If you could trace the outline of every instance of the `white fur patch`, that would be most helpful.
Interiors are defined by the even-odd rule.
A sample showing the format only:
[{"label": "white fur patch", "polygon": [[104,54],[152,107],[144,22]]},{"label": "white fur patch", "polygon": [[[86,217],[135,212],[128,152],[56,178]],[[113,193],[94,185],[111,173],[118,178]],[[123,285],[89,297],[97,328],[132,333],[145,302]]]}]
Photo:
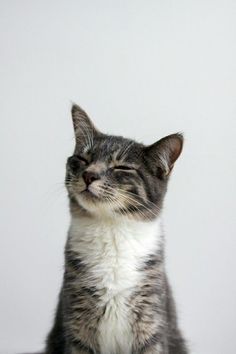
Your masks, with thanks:
[{"label": "white fur patch", "polygon": [[102,293],[100,306],[106,305],[106,311],[98,327],[100,349],[102,354],[130,354],[133,342],[128,303],[130,296],[140,281],[142,273],[138,270],[149,255],[155,253],[159,247],[161,240],[161,229],[159,220],[145,222],[132,220],[122,217],[117,217],[117,219],[104,219],[97,217],[91,219],[82,217],[72,219],[69,235],[70,237],[70,244],[75,251],[79,251],[81,260],[88,265],[91,271],[91,283],[95,279],[99,279],[95,285]]}]

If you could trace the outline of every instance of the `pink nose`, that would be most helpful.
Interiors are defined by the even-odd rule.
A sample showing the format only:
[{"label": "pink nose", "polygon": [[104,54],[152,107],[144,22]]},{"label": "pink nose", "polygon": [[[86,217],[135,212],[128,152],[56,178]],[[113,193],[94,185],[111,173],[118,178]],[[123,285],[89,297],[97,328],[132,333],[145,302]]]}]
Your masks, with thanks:
[{"label": "pink nose", "polygon": [[93,172],[85,171],[82,176],[87,186],[91,184],[94,181],[100,179],[100,176],[98,174]]}]

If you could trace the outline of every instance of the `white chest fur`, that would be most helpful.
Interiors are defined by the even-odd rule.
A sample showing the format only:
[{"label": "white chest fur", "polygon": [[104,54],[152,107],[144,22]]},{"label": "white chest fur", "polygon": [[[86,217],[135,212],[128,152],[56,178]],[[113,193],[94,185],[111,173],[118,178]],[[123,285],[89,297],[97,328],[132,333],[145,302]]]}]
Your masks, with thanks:
[{"label": "white chest fur", "polygon": [[[72,220],[69,234],[71,247],[80,254],[80,258],[88,265],[91,272],[89,275],[88,285],[96,286],[101,292],[101,300],[98,306],[106,306],[106,311],[98,327],[100,350],[102,354],[130,354],[133,340],[129,313],[128,300],[130,295],[138,285],[141,278],[142,274],[139,270],[142,265],[149,255],[156,252],[161,241],[161,229],[159,220],[145,222],[126,219],[121,218],[117,220],[104,220],[96,218],[92,219],[84,218],[74,218]],[[89,283],[96,279],[96,283],[90,284]]]}]

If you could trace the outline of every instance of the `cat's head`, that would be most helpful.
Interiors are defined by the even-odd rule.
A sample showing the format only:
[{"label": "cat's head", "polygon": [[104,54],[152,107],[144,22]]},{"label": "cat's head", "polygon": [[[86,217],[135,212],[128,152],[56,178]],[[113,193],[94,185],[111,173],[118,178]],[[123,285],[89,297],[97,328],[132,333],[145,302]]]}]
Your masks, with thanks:
[{"label": "cat's head", "polygon": [[104,134],[98,131],[93,124],[86,113],[78,105],[72,105],[72,115],[76,141],[75,149],[73,155],[69,157],[67,163],[66,184],[71,204],[72,211],[79,211],[85,214],[116,217],[125,215],[132,218],[147,220],[152,219],[158,216],[160,212],[167,187],[168,179],[174,164],[182,151],[183,141],[183,137],[180,133],[170,135],[148,146],[120,136],[113,136]]}]

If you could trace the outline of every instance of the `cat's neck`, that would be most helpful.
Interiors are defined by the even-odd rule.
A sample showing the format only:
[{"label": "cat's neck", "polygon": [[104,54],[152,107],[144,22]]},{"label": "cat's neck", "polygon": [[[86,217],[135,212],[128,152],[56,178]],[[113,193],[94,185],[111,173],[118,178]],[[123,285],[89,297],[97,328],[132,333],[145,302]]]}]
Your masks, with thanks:
[{"label": "cat's neck", "polygon": [[117,249],[117,253],[127,254],[132,253],[135,257],[135,254],[142,256],[154,253],[159,248],[163,241],[162,224],[160,217],[156,219],[147,221],[136,220],[129,218],[122,217],[112,218],[106,217],[102,218],[96,216],[92,217],[80,216],[72,216],[69,232],[69,236],[70,244],[73,245],[73,249],[78,249],[86,258],[86,252],[89,252],[87,248],[88,247],[92,250],[103,253],[106,244],[111,249]]}]

